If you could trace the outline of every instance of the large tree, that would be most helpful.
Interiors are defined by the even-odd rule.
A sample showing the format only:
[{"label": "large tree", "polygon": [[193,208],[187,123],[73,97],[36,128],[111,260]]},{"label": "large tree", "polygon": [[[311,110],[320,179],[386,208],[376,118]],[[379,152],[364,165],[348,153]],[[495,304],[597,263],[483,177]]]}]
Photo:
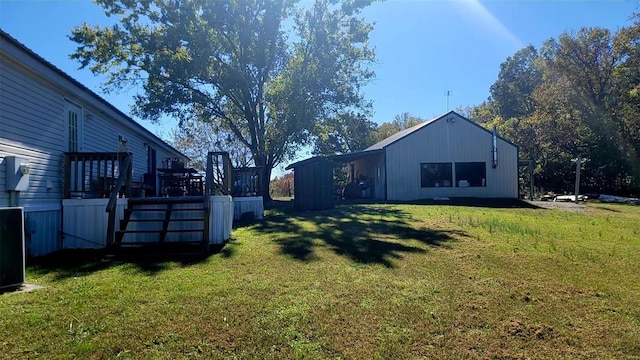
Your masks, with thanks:
[{"label": "large tree", "polygon": [[542,73],[539,68],[537,50],[531,44],[515,53],[512,57],[508,57],[500,66],[500,70],[497,81],[490,88],[491,96],[494,102],[499,115],[504,119],[527,116],[533,113],[535,106],[532,96],[533,91],[542,82]]},{"label": "large tree", "polygon": [[407,112],[405,112],[399,115],[396,115],[392,121],[383,123],[373,132],[372,137],[372,143],[376,143],[385,139],[401,131],[412,127],[424,121],[424,119],[414,116]]},{"label": "large tree", "polygon": [[366,111],[361,89],[374,75],[367,67],[374,59],[374,53],[368,45],[368,35],[373,27],[360,16],[361,9],[371,2],[367,0],[319,0],[299,6],[295,0],[158,0],[135,1],[123,0],[96,0],[108,16],[119,17],[119,22],[112,27],[91,26],[86,23],[74,29],[70,38],[80,45],[71,56],[97,74],[109,74],[105,87],[109,90],[138,86],[140,93],[135,99],[134,114],[153,121],[165,116],[209,122],[229,132],[250,150],[256,166],[262,167],[262,194],[268,194],[268,184],[272,168],[289,158],[300,145],[309,145],[317,121],[351,111]]},{"label": "large tree", "polygon": [[470,112],[472,119],[488,127],[497,126],[501,133],[519,145],[521,158],[536,160],[536,183],[548,190],[565,191],[573,189],[575,166],[571,166],[571,159],[579,153],[589,160],[584,167],[582,188],[588,191],[629,194],[640,191],[640,78],[640,18],[635,14],[633,24],[616,32],[598,28],[583,28],[575,32],[565,32],[555,39],[548,40],[538,52],[529,45],[501,64],[499,77],[491,88],[491,97]]},{"label": "large tree", "polygon": [[240,168],[253,166],[251,152],[246,145],[235,138],[232,133],[220,128],[209,122],[193,120],[184,120],[181,126],[171,130],[169,134],[169,142],[178,150],[189,157],[191,160],[191,166],[203,173],[206,169],[207,160],[206,157],[209,151],[219,152],[224,151],[229,153],[231,162],[234,168]]},{"label": "large tree", "polygon": [[318,123],[316,132],[318,137],[314,151],[315,154],[324,155],[331,155],[340,154],[364,150],[374,142],[373,136],[378,126],[373,122],[367,119],[364,115],[355,113],[342,113]]}]

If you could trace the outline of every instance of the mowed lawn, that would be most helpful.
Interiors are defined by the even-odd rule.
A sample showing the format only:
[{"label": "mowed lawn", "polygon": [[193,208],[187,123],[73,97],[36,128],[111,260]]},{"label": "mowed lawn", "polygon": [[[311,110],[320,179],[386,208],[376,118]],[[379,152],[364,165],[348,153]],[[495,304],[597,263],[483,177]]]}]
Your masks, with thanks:
[{"label": "mowed lawn", "polygon": [[45,287],[31,292],[0,294],[0,358],[87,359],[176,359],[180,358],[261,359],[303,358],[320,359],[486,358],[491,359],[637,359],[640,355],[640,206],[592,204],[585,211],[433,205],[368,205],[344,205],[332,210],[297,214],[287,211],[269,211],[263,222],[235,229],[232,240],[221,252],[204,259],[104,259],[90,254],[75,254],[29,266],[26,280]]}]

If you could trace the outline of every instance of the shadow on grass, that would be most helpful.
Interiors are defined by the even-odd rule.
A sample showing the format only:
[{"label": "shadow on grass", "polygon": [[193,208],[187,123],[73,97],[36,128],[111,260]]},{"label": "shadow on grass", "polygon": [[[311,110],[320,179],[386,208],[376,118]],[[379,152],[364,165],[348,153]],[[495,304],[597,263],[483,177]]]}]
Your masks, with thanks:
[{"label": "shadow on grass", "polygon": [[205,256],[196,251],[186,252],[180,252],[176,249],[172,252],[137,249],[130,251],[123,251],[115,255],[109,254],[103,249],[98,250],[90,249],[75,249],[63,250],[46,256],[29,259],[27,263],[29,272],[41,275],[48,274],[54,274],[54,280],[62,280],[67,278],[85,276],[95,272],[127,264],[135,271],[144,274],[153,275],[177,266],[186,267],[204,262],[211,256],[219,254],[224,257],[232,257],[235,251],[219,245],[211,249],[210,253]]},{"label": "shadow on grass", "polygon": [[280,247],[280,252],[300,261],[311,261],[316,259],[315,247],[325,247],[339,255],[347,257],[357,263],[370,264],[381,264],[390,268],[394,267],[392,260],[402,258],[402,253],[426,253],[425,247],[411,245],[410,240],[416,240],[428,246],[442,246],[453,239],[453,235],[466,236],[462,231],[440,231],[412,225],[411,215],[401,210],[380,207],[358,206],[340,206],[335,209],[297,214],[291,209],[281,208],[282,211],[269,216],[255,228],[260,232],[277,235],[276,241]]}]

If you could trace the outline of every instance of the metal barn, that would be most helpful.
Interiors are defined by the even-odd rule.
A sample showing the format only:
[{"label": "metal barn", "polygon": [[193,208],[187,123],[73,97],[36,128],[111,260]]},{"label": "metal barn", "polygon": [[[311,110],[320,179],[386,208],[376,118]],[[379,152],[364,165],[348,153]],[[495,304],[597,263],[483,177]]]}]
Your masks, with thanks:
[{"label": "metal barn", "polygon": [[[349,165],[351,179],[365,179],[369,191],[366,196],[381,200],[402,201],[447,197],[500,198],[519,198],[518,176],[518,146],[499,136],[496,131],[489,131],[476,123],[452,111],[399,132],[360,152],[338,155],[324,159]],[[303,185],[300,189],[296,188],[296,196],[309,197],[327,196],[325,200],[318,199],[314,202],[333,201],[333,194],[316,192],[315,176],[305,176],[303,171],[296,171],[294,180],[297,188],[298,182],[307,181],[312,183]],[[306,162],[315,163],[324,158],[315,157],[290,165],[290,167],[305,166]],[[323,176],[322,186],[329,188],[324,182],[329,181]],[[304,179],[297,179],[301,172]],[[326,171],[325,176],[331,172]]]}]

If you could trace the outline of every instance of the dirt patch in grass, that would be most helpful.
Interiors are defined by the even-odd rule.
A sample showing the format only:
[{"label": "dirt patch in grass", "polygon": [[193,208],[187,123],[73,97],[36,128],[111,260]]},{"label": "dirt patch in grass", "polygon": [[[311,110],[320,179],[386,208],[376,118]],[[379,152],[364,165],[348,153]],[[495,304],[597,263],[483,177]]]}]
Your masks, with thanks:
[{"label": "dirt patch in grass", "polygon": [[540,208],[549,209],[556,209],[568,211],[579,211],[583,212],[588,210],[587,204],[582,203],[576,204],[573,202],[544,201],[543,201],[525,201],[532,205]]}]

